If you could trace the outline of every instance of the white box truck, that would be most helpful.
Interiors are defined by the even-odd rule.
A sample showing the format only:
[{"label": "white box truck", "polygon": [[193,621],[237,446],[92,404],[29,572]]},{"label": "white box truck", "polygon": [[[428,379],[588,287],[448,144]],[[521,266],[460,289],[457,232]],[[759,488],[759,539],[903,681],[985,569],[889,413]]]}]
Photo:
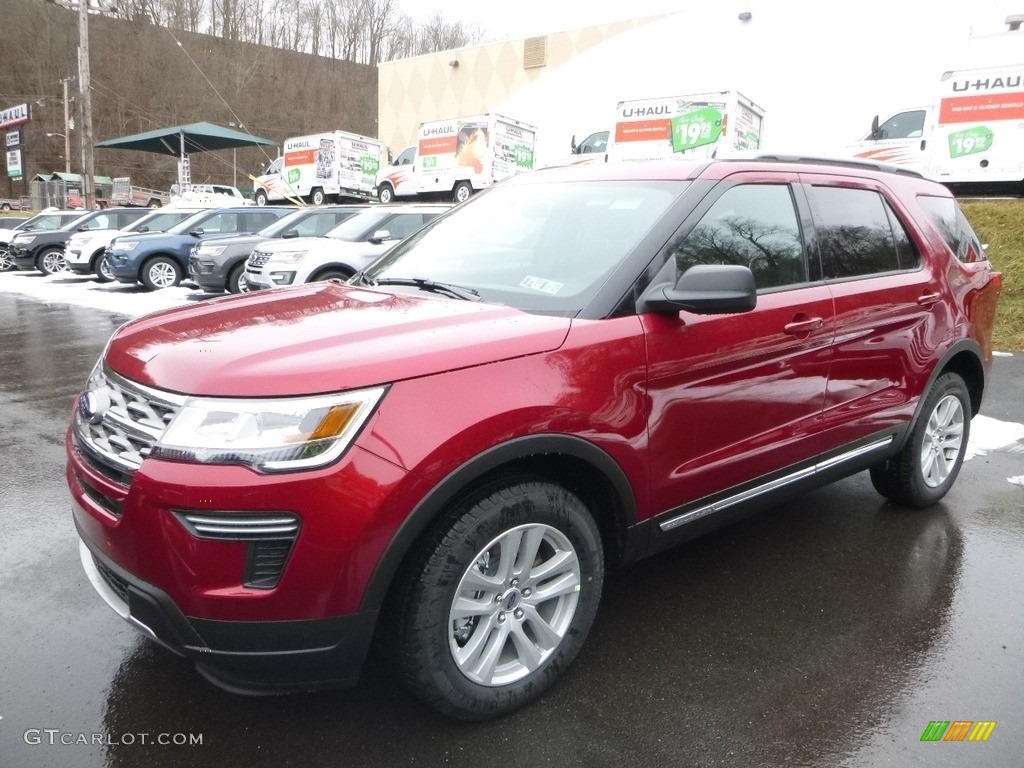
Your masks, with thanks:
[{"label": "white box truck", "polygon": [[475,192],[507,177],[533,168],[536,137],[536,127],[494,113],[476,116],[421,123],[419,128],[417,144],[402,151],[378,176],[375,189],[377,196],[382,203],[392,202],[395,198],[448,197],[456,202],[462,202]]},{"label": "white box truck", "polygon": [[864,139],[847,147],[846,153],[862,158],[905,166],[941,182],[963,188],[979,185],[1019,185],[1024,179],[1024,63],[1015,65],[948,71],[941,77],[938,98],[928,105],[901,110],[881,123],[875,116],[871,130]]},{"label": "white box truck", "polygon": [[304,200],[316,205],[344,198],[365,199],[369,197],[382,162],[383,144],[375,139],[341,131],[334,131],[289,139],[285,141],[282,155],[269,166],[265,174],[255,178],[253,198],[258,205],[281,201],[297,202]]},{"label": "white box truck", "polygon": [[751,100],[734,90],[618,102],[607,144],[608,161],[639,161],[674,157],[693,158],[709,158],[726,150],[755,150],[761,147],[764,110]]}]

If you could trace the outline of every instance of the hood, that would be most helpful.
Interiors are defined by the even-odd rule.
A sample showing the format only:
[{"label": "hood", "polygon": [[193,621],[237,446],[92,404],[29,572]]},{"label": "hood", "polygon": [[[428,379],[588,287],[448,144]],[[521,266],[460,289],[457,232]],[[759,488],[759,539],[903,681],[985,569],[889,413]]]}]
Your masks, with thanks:
[{"label": "hood", "polygon": [[71,235],[68,242],[81,242],[94,239],[111,238],[121,231],[114,229],[95,229],[82,232],[76,232]]},{"label": "hood", "polygon": [[232,235],[219,235],[206,238],[204,242],[221,246],[232,247],[251,246],[268,239],[254,234],[244,234],[242,235],[234,234]]},{"label": "hood", "polygon": [[277,239],[272,239],[262,243],[259,249],[261,252],[274,253],[286,251],[305,250],[315,249],[327,243],[342,244],[347,242],[330,238],[320,237],[295,237],[297,238]]},{"label": "hood", "polygon": [[420,295],[396,294],[328,282],[203,302],[202,306],[171,310],[143,317],[119,329],[108,349],[107,362],[115,371],[142,384],[186,394],[218,396],[285,396],[333,392],[393,382],[557,349],[565,340],[571,321],[567,318],[532,315],[508,307]]}]

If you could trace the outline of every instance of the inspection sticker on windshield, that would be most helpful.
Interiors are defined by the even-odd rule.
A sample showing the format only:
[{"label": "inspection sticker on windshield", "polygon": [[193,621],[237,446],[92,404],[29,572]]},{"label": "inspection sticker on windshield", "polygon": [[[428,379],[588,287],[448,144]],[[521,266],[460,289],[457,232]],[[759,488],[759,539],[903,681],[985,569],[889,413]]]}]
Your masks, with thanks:
[{"label": "inspection sticker on windshield", "polygon": [[551,295],[556,295],[564,286],[564,284],[532,276],[527,276],[520,282],[520,287],[523,287],[544,292]]}]

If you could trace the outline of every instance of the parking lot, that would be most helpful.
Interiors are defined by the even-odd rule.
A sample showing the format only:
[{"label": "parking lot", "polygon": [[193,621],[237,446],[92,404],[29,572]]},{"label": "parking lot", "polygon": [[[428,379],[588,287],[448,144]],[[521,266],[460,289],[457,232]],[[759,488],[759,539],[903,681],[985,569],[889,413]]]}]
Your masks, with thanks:
[{"label": "parking lot", "polygon": [[[515,766],[882,766],[1005,766],[1017,764],[1024,747],[1024,648],[1020,607],[1024,602],[1024,438],[1020,403],[1024,401],[1024,355],[999,357],[970,458],[950,496],[933,509],[912,512],[883,503],[863,473],[612,575],[591,637],[568,677],[538,702],[504,719],[476,725],[447,722],[408,698],[378,659],[352,691],[246,699],[212,688],[188,664],[141,638],[103,604],[82,573],[64,478],[63,436],[70,406],[111,332],[130,315],[199,299],[197,291],[146,294],[69,277],[0,274],[0,442],[4,534],[0,562],[0,766],[478,766],[495,762]],[[996,721],[997,725],[986,743],[924,743],[920,736],[934,720]]]}]

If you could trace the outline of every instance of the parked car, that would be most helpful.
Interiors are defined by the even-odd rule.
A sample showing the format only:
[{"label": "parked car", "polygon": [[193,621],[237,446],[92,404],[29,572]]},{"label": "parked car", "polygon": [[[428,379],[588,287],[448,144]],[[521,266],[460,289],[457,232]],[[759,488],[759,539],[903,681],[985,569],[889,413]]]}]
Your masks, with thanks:
[{"label": "parked car", "polygon": [[269,206],[263,207],[247,206],[204,210],[184,220],[163,233],[146,233],[114,238],[106,252],[106,262],[112,276],[121,283],[141,282],[149,291],[176,286],[187,273],[189,256],[193,247],[199,243],[214,237],[257,232],[295,209],[290,206]]},{"label": "parked car", "polygon": [[[84,211],[63,211],[52,209],[36,215],[23,222],[13,224],[8,228],[0,228],[0,272],[15,270],[15,265],[11,259],[9,251],[11,240],[17,235],[30,232],[55,230],[83,216]],[[0,224],[5,224],[8,220],[6,217],[0,220]]]},{"label": "parked car", "polygon": [[189,262],[189,273],[193,281],[206,292],[219,293],[226,290],[235,294],[249,290],[244,275],[245,263],[255,247],[266,240],[322,236],[348,218],[365,209],[366,205],[334,205],[301,208],[278,220],[256,234],[221,238],[194,246]]},{"label": "parked car", "polygon": [[162,232],[204,209],[166,207],[155,211],[141,210],[140,216],[135,221],[120,229],[115,228],[90,230],[73,234],[69,240],[64,253],[67,268],[77,274],[93,274],[99,282],[111,282],[114,278],[106,263],[105,256],[106,250],[115,237],[148,232]]},{"label": "parked car", "polygon": [[516,176],[456,207],[395,247],[347,284],[330,282],[158,313],[123,325],[108,344],[75,408],[67,438],[67,472],[83,567],[98,594],[138,629],[195,662],[205,677],[231,690],[263,692],[353,683],[374,637],[415,696],[450,716],[477,720],[506,713],[541,695],[574,661],[600,603],[604,573],[819,485],[866,469],[878,491],[905,511],[940,501],[956,481],[992,363],[991,334],[1002,281],[948,189],[914,174],[864,162],[765,159],[576,165]]},{"label": "parked car", "polygon": [[137,220],[148,213],[145,209],[123,208],[110,208],[102,210],[88,212],[60,228],[52,230],[34,230],[16,235],[12,240],[9,249],[11,259],[17,269],[27,271],[35,269],[45,275],[52,275],[67,269],[64,253],[66,244],[74,233],[93,230],[120,229]]},{"label": "parked car", "polygon": [[347,279],[365,267],[387,250],[451,207],[450,204],[418,204],[414,205],[374,205],[349,218],[322,237],[311,237],[262,243],[254,249],[247,262],[244,275],[249,291],[333,279]]}]

